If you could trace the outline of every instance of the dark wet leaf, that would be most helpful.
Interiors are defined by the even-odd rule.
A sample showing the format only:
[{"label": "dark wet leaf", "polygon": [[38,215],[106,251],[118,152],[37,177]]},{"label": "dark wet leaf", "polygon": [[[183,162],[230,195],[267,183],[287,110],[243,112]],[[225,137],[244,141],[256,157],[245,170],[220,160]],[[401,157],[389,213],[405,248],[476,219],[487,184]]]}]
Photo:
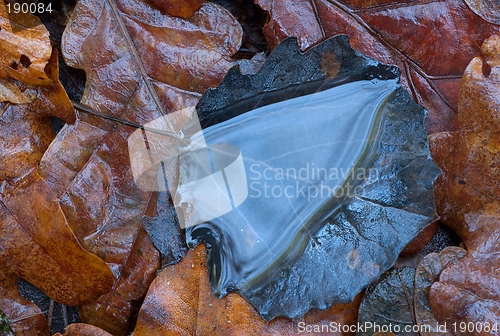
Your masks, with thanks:
[{"label": "dark wet leaf", "polygon": [[[305,197],[249,197],[234,210],[207,223],[188,228],[186,233],[188,242],[193,245],[202,240],[209,244],[209,269],[212,288],[218,296],[236,290],[254,305],[265,319],[281,315],[296,317],[315,307],[324,309],[334,303],[349,302],[364,288],[392,265],[405,245],[436,218],[433,195],[433,181],[440,172],[430,158],[424,125],[425,110],[413,102],[397,82],[398,70],[363,56],[351,49],[346,36],[337,36],[304,53],[300,52],[294,38],[282,42],[269,57],[260,72],[255,75],[244,75],[232,68],[218,88],[207,92],[198,104],[197,109],[207,144],[228,143],[240,148],[245,163],[246,179],[251,182],[252,164],[258,163],[273,169],[299,168],[315,164],[315,168],[355,169],[374,170],[377,174],[348,181],[361,188],[362,194],[317,197],[312,200]],[[339,124],[356,113],[355,105],[362,111],[381,111],[380,118],[364,127],[374,127],[374,138],[365,138],[355,133],[343,134]],[[335,155],[346,148],[351,152],[359,151],[362,158],[351,166],[350,159],[337,160]],[[318,183],[338,183],[338,178],[308,178],[304,181]],[[315,104],[315,97],[330,99],[322,113]],[[335,122],[329,120],[330,113],[345,113],[336,117]],[[302,110],[293,105],[296,101],[306,107]],[[274,106],[287,106],[282,109],[276,107],[278,113],[272,113]],[[345,141],[347,146],[331,148],[332,144],[339,146]],[[361,131],[351,123],[348,129]]]},{"label": "dark wet leaf", "polygon": [[[61,40],[67,23],[76,4],[76,1],[72,0],[58,0],[51,3],[52,12],[46,12],[40,15],[40,19],[45,27],[49,30],[51,43],[61,51]],[[72,101],[80,101],[85,88],[86,75],[83,70],[70,67],[65,62],[61,53],[59,56],[59,64],[60,80],[68,95]],[[63,125],[63,124],[58,127],[57,132]]]},{"label": "dark wet leaf", "polygon": [[213,0],[213,2],[218,4],[230,11],[235,18],[237,18],[242,27],[243,35],[242,45],[238,53],[234,57],[248,58],[259,52],[268,52],[269,50],[266,40],[262,32],[262,28],[267,20],[267,13],[263,10],[251,0],[238,1],[228,0]]},{"label": "dark wet leaf", "polygon": [[80,321],[77,306],[67,306],[54,301],[51,299],[36,287],[23,279],[18,280],[18,288],[20,295],[38,306],[47,318],[46,323],[49,326],[51,334],[58,332],[62,332],[69,323],[76,323]]},{"label": "dark wet leaf", "polygon": [[7,6],[7,2],[0,0],[0,101],[9,101],[13,103],[26,103],[28,100],[24,94],[6,79],[10,78],[18,80],[21,82],[36,85],[50,85],[50,80],[44,71],[52,52],[49,37],[49,33],[37,17],[28,13],[22,13],[16,14],[12,9],[9,13]]},{"label": "dark wet leaf", "polygon": [[[422,248],[416,253],[411,254],[407,255],[404,253],[408,246],[403,251],[398,258],[397,262],[395,263],[394,267],[401,267],[406,266],[416,268],[420,263],[424,257],[431,253],[438,253],[447,247],[455,247],[459,246],[462,242],[455,232],[445,225],[437,221],[436,223],[440,224],[436,232],[423,248]],[[428,226],[427,228],[432,227],[434,223]]]},{"label": "dark wet leaf", "polygon": [[144,219],[144,226],[152,242],[161,254],[162,268],[169,265],[179,262],[186,253],[185,235],[180,228],[175,209],[171,203],[169,192],[162,191],[152,198],[151,207],[151,212]]},{"label": "dark wet leaf", "polygon": [[[360,307],[358,321],[361,325],[366,326],[364,330],[357,332],[357,335],[372,335],[377,332],[383,331],[385,332],[389,331],[402,336],[417,336],[418,332],[404,332],[405,326],[412,326],[416,324],[413,303],[414,291],[415,269],[407,267],[393,269],[384,274],[379,280],[376,286],[368,289],[365,294]],[[379,327],[392,328],[390,329],[375,329],[375,324]]]},{"label": "dark wet leaf", "polygon": [[[429,299],[436,317],[442,322],[462,324],[475,323],[490,323],[490,327],[497,322],[497,329],[490,329],[489,335],[500,335],[499,275],[500,261],[498,257],[500,236],[500,158],[499,154],[500,142],[500,77],[500,36],[493,36],[484,42],[481,49],[482,55],[473,59],[465,71],[460,91],[459,112],[459,131],[434,134],[430,138],[432,154],[437,163],[443,170],[443,174],[436,182],[436,203],[443,222],[457,232],[469,251],[466,257],[443,271],[438,282],[432,286]],[[457,329],[457,334],[464,335],[470,334],[469,329]],[[484,329],[481,334],[489,334]]]},{"label": "dark wet leaf", "polygon": [[[444,325],[439,325],[430,307],[428,300],[428,293],[432,284],[439,280],[439,276],[444,268],[455,263],[466,254],[466,250],[456,247],[449,247],[438,253],[432,253],[424,257],[416,269],[410,267],[394,268],[382,275],[378,282],[367,290],[360,306],[358,321],[365,329],[357,331],[357,335],[372,335],[378,332],[391,332],[397,335],[432,336],[443,336],[452,335]],[[419,331],[412,328],[420,328]]]},{"label": "dark wet leaf", "polygon": [[429,118],[425,121],[429,133],[457,129],[456,112],[460,79],[465,68],[471,59],[477,55],[482,41],[493,34],[500,32],[500,26],[493,24],[482,19],[476,13],[488,19],[500,15],[498,1],[470,0],[471,7],[477,9],[475,14],[463,0],[431,1],[391,0],[257,0],[258,5],[269,12],[270,18],[263,31],[272,47],[285,38],[291,36],[298,36],[301,49],[305,49],[329,37],[339,34],[348,34],[354,48],[369,56],[386,63],[397,65],[402,71],[401,84],[411,93],[415,100],[429,110]]}]

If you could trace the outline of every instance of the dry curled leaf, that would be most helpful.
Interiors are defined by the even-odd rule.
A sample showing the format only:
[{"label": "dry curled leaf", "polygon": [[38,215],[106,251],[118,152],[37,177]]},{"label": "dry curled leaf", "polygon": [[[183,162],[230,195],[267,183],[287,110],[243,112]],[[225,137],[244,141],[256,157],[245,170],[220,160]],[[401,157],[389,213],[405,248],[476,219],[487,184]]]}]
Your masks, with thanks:
[{"label": "dry curled leaf", "polygon": [[[492,323],[500,321],[499,297],[500,261],[498,257],[500,243],[500,168],[500,117],[500,36],[493,36],[485,41],[481,48],[482,55],[473,59],[464,73],[460,92],[459,111],[459,129],[455,132],[438,133],[431,136],[431,150],[436,163],[443,169],[443,174],[436,182],[436,199],[438,210],[442,217],[442,221],[456,231],[462,239],[468,250],[467,256],[451,267],[444,270],[439,281],[432,286],[429,299],[434,312],[440,321],[453,322],[488,322]],[[468,331],[457,330],[457,334],[467,335]],[[499,329],[488,334],[498,335]],[[481,334],[488,335],[484,329]]]},{"label": "dry curled leaf", "polygon": [[[278,318],[269,322],[262,319],[254,308],[240,296],[233,292],[219,300],[211,291],[208,280],[205,247],[200,245],[193,250],[190,250],[181,262],[175,265],[164,269],[152,283],[139,314],[137,325],[132,335],[136,336],[163,335],[297,335],[304,326],[324,325],[329,327],[331,322],[348,325],[355,324],[361,296],[359,294],[352,303],[335,305],[324,311],[313,310],[301,318],[292,320],[284,318]],[[330,335],[341,335],[342,333],[333,331]]]},{"label": "dry curled leaf", "polygon": [[[166,15],[147,1],[111,0],[106,1],[86,0],[78,2],[63,37],[63,55],[68,65],[87,71],[87,82],[82,102],[101,112],[138,124],[144,124],[170,112],[195,105],[201,93],[208,88],[217,85],[227,70],[236,63],[229,58],[239,49],[242,32],[238,23],[227,11],[216,5],[207,2],[188,20]],[[127,329],[133,301],[139,300],[145,293],[159,266],[159,255],[140,225],[153,193],[138,189],[132,175],[128,153],[127,139],[135,128],[90,115],[79,114],[76,123],[64,128],[42,159],[40,170],[56,194],[69,223],[83,247],[99,256],[111,266],[117,279],[112,292],[91,305],[80,308],[83,321],[91,321],[114,334],[123,334]]]},{"label": "dry curled leaf", "polygon": [[450,326],[456,325],[452,330],[454,335],[469,335],[473,332],[478,335],[500,335],[500,328],[498,324],[500,320],[500,276],[499,272],[500,264],[498,257],[500,241],[500,221],[497,215],[492,216],[478,215],[466,215],[466,221],[469,232],[463,240],[469,250],[467,256],[450,266],[444,269],[439,278],[439,282],[433,284],[429,293],[429,301],[433,312],[437,320]]},{"label": "dry curled leaf", "polygon": [[82,249],[68,225],[56,197],[48,185],[38,174],[38,164],[45,150],[54,136],[49,116],[56,116],[73,123],[75,117],[73,108],[64,90],[58,80],[57,61],[57,53],[55,53],[45,70],[52,82],[51,86],[43,87],[20,86],[20,88],[34,96],[33,103],[18,105],[1,102],[0,109],[0,233],[0,272],[7,274],[10,280],[2,282],[2,286],[10,286],[9,281],[16,281],[20,276],[35,285],[56,301],[69,305],[75,305],[94,299],[111,288],[113,277],[107,265],[95,256]]},{"label": "dry curled leaf", "polygon": [[495,33],[500,31],[500,27],[483,20],[467,7],[463,0],[431,1],[419,2],[407,0],[401,0],[396,2],[384,0],[298,0],[258,0],[257,3],[270,14],[270,18],[264,29],[264,34],[272,47],[288,36],[297,36],[303,50],[333,35],[344,33],[348,35],[354,48],[369,56],[389,64],[396,64],[402,71],[402,84],[412,94],[414,99],[430,111],[426,123],[427,129],[430,133],[456,129],[456,108],[460,78],[470,59],[476,55],[483,40]]}]

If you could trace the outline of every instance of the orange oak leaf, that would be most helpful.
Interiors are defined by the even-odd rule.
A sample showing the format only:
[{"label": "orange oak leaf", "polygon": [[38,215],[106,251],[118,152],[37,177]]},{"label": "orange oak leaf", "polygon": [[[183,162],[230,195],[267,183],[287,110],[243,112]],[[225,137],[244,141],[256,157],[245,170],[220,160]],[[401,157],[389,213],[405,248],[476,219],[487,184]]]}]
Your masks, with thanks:
[{"label": "orange oak leaf", "polygon": [[[265,321],[251,305],[237,293],[231,293],[221,299],[217,298],[212,292],[210,288],[208,277],[205,247],[200,245],[188,253],[180,263],[164,269],[157,278],[153,281],[139,313],[137,325],[132,335],[136,336],[157,335],[296,335],[307,326],[311,328],[331,325],[352,325],[356,323],[358,310],[362,294],[358,295],[352,303],[334,305],[326,310],[322,311],[314,309],[301,318],[292,320],[285,318],[277,318],[271,321]],[[329,335],[342,335],[342,333],[331,328]]]},{"label": "orange oak leaf", "polygon": [[52,49],[50,44],[49,33],[38,18],[34,15],[21,13],[15,14],[13,9],[9,12],[7,4],[4,0],[0,0],[0,102],[5,101],[9,101],[13,103],[26,103],[30,101],[30,96],[21,92],[20,89],[8,78],[18,80],[22,82],[37,85],[50,85],[51,81],[43,71],[50,58]]},{"label": "orange oak leaf", "polygon": [[500,26],[485,21],[477,15],[461,0],[412,1],[408,0],[286,0],[257,0],[258,5],[269,12],[270,18],[264,29],[264,34],[272,47],[285,38],[291,36],[297,36],[302,49],[306,49],[327,38],[337,34],[347,34],[353,47],[365,54],[386,63],[397,65],[402,71],[402,84],[412,94],[414,99],[429,110],[426,126],[429,133],[457,129],[456,109],[460,79],[465,68],[471,59],[476,56],[483,40],[495,33],[500,32]]},{"label": "orange oak leaf", "polygon": [[[114,0],[85,0],[78,2],[63,37],[62,46],[64,59],[71,66],[85,70],[88,82],[81,102],[100,112],[133,123],[142,125],[176,110],[194,106],[204,91],[217,85],[230,67],[237,64],[248,65],[248,61],[235,61],[230,58],[238,49],[241,43],[242,31],[237,21],[224,8],[207,2],[189,19],[168,16],[148,1]],[[83,322],[91,322],[114,334],[125,334],[134,301],[142,299],[159,266],[159,255],[144,231],[141,222],[152,199],[152,192],[139,189],[134,182],[128,152],[128,138],[135,128],[86,113],[79,113],[76,123],[63,128],[42,159],[39,170],[56,194],[70,226],[84,248],[100,257],[110,265],[117,279],[112,292],[93,303],[79,309]]]},{"label": "orange oak leaf", "polygon": [[[112,284],[113,276],[107,265],[95,256],[82,249],[70,228],[55,196],[49,186],[38,174],[38,164],[45,150],[54,136],[49,116],[56,116],[73,123],[75,119],[73,107],[58,79],[57,62],[57,52],[54,52],[45,70],[52,82],[51,86],[39,87],[27,85],[19,85],[19,89],[34,96],[33,101],[28,104],[16,105],[9,103],[0,103],[0,271],[8,277],[0,286],[12,287],[12,281],[16,282],[21,277],[32,283],[56,301],[69,305],[75,305],[90,301],[109,290]],[[25,301],[19,300],[18,305],[24,305]],[[12,304],[5,301],[1,304]],[[1,310],[9,311],[2,306]]]},{"label": "orange oak leaf", "polygon": [[[488,322],[492,325],[500,320],[500,260],[497,256],[500,252],[500,76],[500,36],[493,36],[485,41],[481,48],[482,55],[473,59],[465,71],[461,84],[458,117],[459,121],[459,129],[455,132],[446,132],[435,134],[430,137],[431,151],[434,159],[443,171],[443,175],[437,180],[435,190],[437,207],[444,223],[456,231],[462,239],[468,250],[467,256],[443,271],[438,282],[431,287],[429,301],[436,317],[442,322],[453,323]],[[481,335],[500,335],[500,329],[476,331]],[[454,333],[460,335],[469,335],[471,330],[457,328]]]}]

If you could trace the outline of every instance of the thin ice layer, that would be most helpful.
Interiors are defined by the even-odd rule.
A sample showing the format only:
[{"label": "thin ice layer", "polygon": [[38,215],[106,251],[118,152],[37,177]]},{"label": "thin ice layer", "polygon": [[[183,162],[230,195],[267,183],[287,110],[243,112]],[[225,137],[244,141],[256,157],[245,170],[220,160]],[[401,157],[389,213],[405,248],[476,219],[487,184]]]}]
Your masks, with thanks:
[{"label": "thin ice layer", "polygon": [[[199,240],[209,242],[217,255],[212,258],[212,287],[217,295],[224,295],[228,290],[257,288],[271,281],[277,271],[285,266],[293,264],[302,253],[310,239],[319,229],[325,218],[335,212],[342,201],[353,196],[364,196],[360,183],[378,171],[368,169],[376,151],[379,131],[383,123],[387,100],[399,86],[396,79],[388,80],[357,81],[338,86],[331,89],[261,107],[205,129],[203,135],[207,145],[228,144],[239,148],[244,162],[246,185],[248,196],[243,203],[224,215],[186,230],[188,242],[195,243]],[[203,137],[199,132],[193,140],[194,144]],[[232,188],[238,185],[231,182]]]}]

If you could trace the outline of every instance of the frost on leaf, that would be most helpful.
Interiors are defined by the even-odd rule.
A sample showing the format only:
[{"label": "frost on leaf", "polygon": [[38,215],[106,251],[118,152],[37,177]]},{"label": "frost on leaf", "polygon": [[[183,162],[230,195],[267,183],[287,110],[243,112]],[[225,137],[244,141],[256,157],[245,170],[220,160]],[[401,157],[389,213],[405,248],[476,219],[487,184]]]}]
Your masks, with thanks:
[{"label": "frost on leaf", "polygon": [[[304,53],[300,52],[295,39],[289,39],[281,43],[269,57],[260,72],[254,75],[243,75],[236,69],[231,69],[220,86],[204,95],[197,106],[198,117],[204,129],[193,136],[189,149],[193,149],[203,142],[215,149],[219,143],[239,147],[244,164],[244,174],[225,168],[226,184],[230,195],[240,195],[243,188],[249,192],[243,204],[233,204],[234,209],[204,223],[186,228],[187,244],[194,245],[202,241],[209,245],[209,269],[212,289],[219,297],[235,290],[252,303],[265,319],[281,316],[296,317],[315,307],[323,309],[335,303],[351,301],[355,295],[391,266],[405,245],[436,218],[433,194],[433,183],[439,172],[430,157],[424,124],[425,110],[411,100],[398,81],[399,69],[376,62],[354,51],[345,36],[338,36],[328,40]],[[184,216],[189,217],[198,204],[186,200]],[[186,157],[182,169],[193,168]],[[215,167],[214,175],[222,173],[213,160]]]}]

